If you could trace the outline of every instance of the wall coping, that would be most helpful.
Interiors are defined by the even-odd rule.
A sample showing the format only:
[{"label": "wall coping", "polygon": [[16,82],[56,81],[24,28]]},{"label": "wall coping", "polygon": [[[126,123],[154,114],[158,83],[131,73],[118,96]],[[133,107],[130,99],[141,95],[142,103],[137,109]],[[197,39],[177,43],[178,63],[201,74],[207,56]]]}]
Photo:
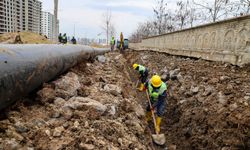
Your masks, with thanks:
[{"label": "wall coping", "polygon": [[229,22],[238,21],[243,20],[250,19],[250,15],[243,15],[245,16],[236,17],[228,19],[222,20],[223,21],[218,21],[210,23],[199,25],[194,27],[188,28],[181,30],[179,30],[171,32],[158,35],[152,36],[145,38],[143,38],[143,40],[145,39],[149,39],[157,37],[159,37],[172,34],[186,31],[196,29],[205,27],[210,26],[221,24]]}]

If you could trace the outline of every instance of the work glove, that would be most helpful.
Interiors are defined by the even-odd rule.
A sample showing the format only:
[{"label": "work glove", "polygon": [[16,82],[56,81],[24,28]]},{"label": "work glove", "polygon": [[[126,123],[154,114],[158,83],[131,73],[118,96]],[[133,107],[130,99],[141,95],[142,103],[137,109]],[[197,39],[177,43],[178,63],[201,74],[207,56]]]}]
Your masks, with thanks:
[{"label": "work glove", "polygon": [[157,102],[153,102],[155,103],[152,103],[152,108],[155,109],[153,108],[157,107]]}]

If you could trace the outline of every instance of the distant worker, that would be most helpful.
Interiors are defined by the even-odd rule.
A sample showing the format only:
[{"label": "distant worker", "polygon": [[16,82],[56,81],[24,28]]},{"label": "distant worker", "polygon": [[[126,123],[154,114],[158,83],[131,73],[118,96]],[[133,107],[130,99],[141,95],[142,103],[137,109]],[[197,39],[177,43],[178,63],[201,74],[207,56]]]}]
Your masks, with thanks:
[{"label": "distant worker", "polygon": [[[146,82],[145,86],[146,90],[148,90],[149,95],[150,99],[153,109],[156,109],[156,115],[157,113],[156,122],[156,129],[159,134],[160,130],[160,126],[162,118],[165,112],[167,93],[167,84],[162,81],[160,77],[161,76],[155,75],[149,80],[151,81]],[[149,104],[147,107],[147,110],[146,117],[148,123],[152,118],[152,115]]]},{"label": "distant worker", "polygon": [[62,43],[65,44],[67,43],[67,36],[65,32],[64,35],[62,37]]},{"label": "distant worker", "polygon": [[120,50],[123,51],[124,42],[123,33],[121,31],[120,36]]},{"label": "distant worker", "polygon": [[71,40],[72,44],[77,44],[75,37],[73,36]]},{"label": "distant worker", "polygon": [[148,77],[148,69],[142,65],[138,64],[134,63],[136,64],[133,64],[134,71],[135,70],[139,71],[140,76],[139,79],[141,80],[141,84],[139,90],[139,91],[143,91],[144,87],[144,85]]},{"label": "distant worker", "polygon": [[112,36],[110,44],[111,44],[111,51],[114,51],[115,44],[115,40],[114,36]]},{"label": "distant worker", "polygon": [[62,43],[62,34],[60,33],[58,37],[59,44],[60,43]]}]

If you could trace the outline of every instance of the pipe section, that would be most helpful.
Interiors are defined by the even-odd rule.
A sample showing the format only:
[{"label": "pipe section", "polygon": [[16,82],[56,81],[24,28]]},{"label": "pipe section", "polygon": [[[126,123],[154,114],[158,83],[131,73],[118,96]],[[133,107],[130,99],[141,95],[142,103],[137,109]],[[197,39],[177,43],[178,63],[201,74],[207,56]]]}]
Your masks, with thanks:
[{"label": "pipe section", "polygon": [[9,44],[0,44],[0,110],[10,105],[17,100],[22,96],[26,95],[44,83],[49,81],[66,71],[78,63],[89,58],[97,55],[102,54],[108,51],[108,49],[96,49],[88,46],[74,45],[60,45],[30,44],[25,45]]}]

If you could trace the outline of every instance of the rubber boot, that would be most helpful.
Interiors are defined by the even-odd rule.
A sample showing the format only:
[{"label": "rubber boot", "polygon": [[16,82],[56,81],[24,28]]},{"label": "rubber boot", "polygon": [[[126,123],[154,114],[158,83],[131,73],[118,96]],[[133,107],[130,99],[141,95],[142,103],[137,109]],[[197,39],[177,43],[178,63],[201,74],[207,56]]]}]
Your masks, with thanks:
[{"label": "rubber boot", "polygon": [[160,126],[162,118],[161,117],[157,117],[156,120],[156,129],[157,133],[160,133]]},{"label": "rubber boot", "polygon": [[143,91],[144,87],[144,84],[142,82],[139,89],[139,91]]},{"label": "rubber boot", "polygon": [[152,117],[152,115],[151,111],[147,112],[146,113],[146,120],[147,122],[151,121]]}]

